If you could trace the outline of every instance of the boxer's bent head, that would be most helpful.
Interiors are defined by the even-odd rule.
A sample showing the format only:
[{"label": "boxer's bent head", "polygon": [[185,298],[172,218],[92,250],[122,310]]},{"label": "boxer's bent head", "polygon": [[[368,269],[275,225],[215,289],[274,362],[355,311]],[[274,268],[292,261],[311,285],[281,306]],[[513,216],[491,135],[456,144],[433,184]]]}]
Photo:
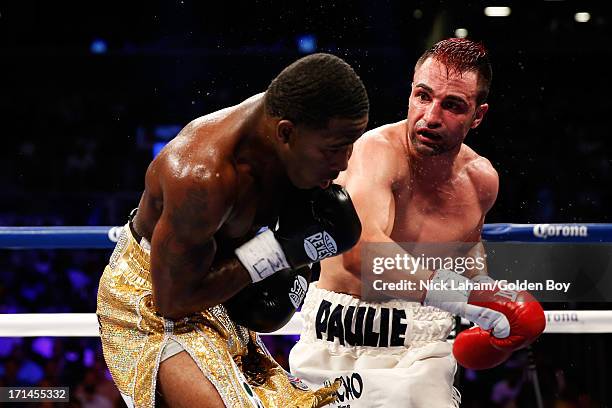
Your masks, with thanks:
[{"label": "boxer's bent head", "polygon": [[425,155],[436,155],[458,150],[470,129],[479,125],[488,109],[486,102],[492,77],[492,72],[487,50],[482,44],[465,39],[451,38],[437,43],[423,54],[416,63],[408,112],[408,134],[412,147],[419,153]]},{"label": "boxer's bent head", "polygon": [[307,56],[295,62],[283,70],[270,84],[265,95],[265,103],[266,113],[274,119],[275,131],[279,154],[284,163],[292,183],[301,188],[309,188],[319,185],[324,186],[336,177],[338,173],[346,168],[353,144],[364,132],[368,122],[369,103],[367,93],[361,80],[352,68],[343,60],[332,55],[319,53]]}]

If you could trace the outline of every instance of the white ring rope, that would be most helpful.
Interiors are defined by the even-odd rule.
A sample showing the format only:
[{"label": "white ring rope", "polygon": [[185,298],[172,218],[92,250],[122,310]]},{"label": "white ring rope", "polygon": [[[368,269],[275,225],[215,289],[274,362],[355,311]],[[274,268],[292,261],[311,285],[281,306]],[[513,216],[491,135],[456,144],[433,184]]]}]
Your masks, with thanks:
[{"label": "white ring rope", "polygon": [[[61,313],[59,314],[0,314],[0,337],[95,337],[99,336],[97,318],[94,313]],[[547,322],[545,333],[612,333],[612,310],[555,310],[551,311],[545,311]],[[296,313],[289,323],[281,329],[269,334],[274,335],[295,335],[299,334],[303,325],[303,320],[300,313]]]}]

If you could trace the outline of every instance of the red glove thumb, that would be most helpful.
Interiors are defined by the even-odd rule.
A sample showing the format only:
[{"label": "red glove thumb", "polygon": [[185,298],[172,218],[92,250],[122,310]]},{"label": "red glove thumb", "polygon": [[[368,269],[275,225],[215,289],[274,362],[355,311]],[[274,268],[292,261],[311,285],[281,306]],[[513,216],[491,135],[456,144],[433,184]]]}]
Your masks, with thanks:
[{"label": "red glove thumb", "polygon": [[453,353],[458,363],[462,366],[470,369],[479,370],[492,368],[506,361],[512,355],[512,351],[504,351],[496,348],[490,343],[492,336],[488,331],[482,330],[480,327],[476,326],[462,332],[456,337],[453,347]]}]

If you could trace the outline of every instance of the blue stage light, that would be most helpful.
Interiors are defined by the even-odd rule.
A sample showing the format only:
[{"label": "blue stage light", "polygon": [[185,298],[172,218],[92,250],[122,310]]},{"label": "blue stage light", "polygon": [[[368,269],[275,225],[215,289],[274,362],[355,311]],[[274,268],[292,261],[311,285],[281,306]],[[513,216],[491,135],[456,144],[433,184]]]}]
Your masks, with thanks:
[{"label": "blue stage light", "polygon": [[96,39],[94,40],[93,40],[90,46],[90,49],[91,53],[96,54],[102,54],[106,53],[107,49],[107,42],[101,39]]},{"label": "blue stage light", "polygon": [[297,44],[299,52],[306,54],[312,53],[316,50],[317,46],[316,41],[316,37],[311,34],[306,34],[298,37],[297,40]]}]

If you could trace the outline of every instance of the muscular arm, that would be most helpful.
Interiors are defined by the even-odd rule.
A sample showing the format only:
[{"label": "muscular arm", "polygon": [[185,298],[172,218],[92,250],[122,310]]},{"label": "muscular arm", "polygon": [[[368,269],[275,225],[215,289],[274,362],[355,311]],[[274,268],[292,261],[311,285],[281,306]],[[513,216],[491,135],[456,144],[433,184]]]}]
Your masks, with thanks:
[{"label": "muscular arm", "polygon": [[214,261],[217,248],[214,235],[229,215],[233,204],[236,181],[233,166],[227,165],[219,170],[219,177],[214,176],[216,171],[189,171],[189,175],[162,181],[164,196],[163,212],[154,229],[151,241],[151,268],[154,301],[158,312],[164,316],[172,318],[178,318],[221,303],[236,293],[251,281],[249,275],[237,259],[233,258],[219,262]]},{"label": "muscular arm", "polygon": [[[398,254],[412,256],[390,238],[395,219],[395,200],[393,190],[393,185],[401,176],[402,171],[400,167],[402,158],[389,141],[376,137],[370,137],[362,140],[355,147],[355,151],[345,175],[339,181],[344,184],[352,199],[362,224],[362,235],[357,245],[343,255],[343,265],[345,269],[357,276],[362,276],[362,283],[371,282],[373,275],[370,269],[362,271],[362,252],[365,246],[374,243],[384,243],[384,246],[378,245],[372,257],[394,257]],[[379,277],[387,282],[392,281],[409,280],[417,283],[422,280],[427,280],[433,272],[423,269],[416,270],[414,274],[410,274],[403,270],[390,269]],[[408,299],[420,302],[424,294],[417,286],[417,290],[396,294]]]}]

